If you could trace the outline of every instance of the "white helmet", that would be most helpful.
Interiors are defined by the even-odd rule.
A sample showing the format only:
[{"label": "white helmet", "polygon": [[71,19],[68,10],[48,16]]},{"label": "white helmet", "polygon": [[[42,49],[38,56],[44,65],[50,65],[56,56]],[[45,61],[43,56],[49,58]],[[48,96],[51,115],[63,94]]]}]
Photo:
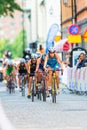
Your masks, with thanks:
[{"label": "white helmet", "polygon": [[51,52],[55,52],[56,51],[54,47],[50,47],[48,51]]},{"label": "white helmet", "polygon": [[40,52],[36,52],[37,58],[40,58],[41,57],[41,53]]},{"label": "white helmet", "polygon": [[25,63],[25,59],[23,58],[21,58],[20,61],[20,63]]},{"label": "white helmet", "polygon": [[37,59],[37,56],[34,54],[32,54],[31,59]]},{"label": "white helmet", "polygon": [[13,62],[10,60],[8,60],[7,63],[10,67],[11,66],[13,65]]}]

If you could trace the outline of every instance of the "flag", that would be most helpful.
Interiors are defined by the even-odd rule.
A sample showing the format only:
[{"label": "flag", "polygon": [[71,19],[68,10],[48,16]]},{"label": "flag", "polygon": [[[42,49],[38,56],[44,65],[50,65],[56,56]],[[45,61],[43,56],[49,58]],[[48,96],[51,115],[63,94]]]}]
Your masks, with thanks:
[{"label": "flag", "polygon": [[48,32],[46,43],[46,55],[48,53],[48,49],[53,46],[54,46],[54,39],[59,29],[59,28],[58,24],[53,24],[50,28]]}]

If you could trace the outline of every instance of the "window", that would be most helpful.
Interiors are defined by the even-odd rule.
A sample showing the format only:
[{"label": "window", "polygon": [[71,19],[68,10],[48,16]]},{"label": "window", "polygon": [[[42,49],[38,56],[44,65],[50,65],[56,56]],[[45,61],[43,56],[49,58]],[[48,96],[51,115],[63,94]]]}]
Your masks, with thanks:
[{"label": "window", "polygon": [[0,24],[0,28],[1,27],[5,24],[1,22]]},{"label": "window", "polygon": [[66,6],[68,4],[68,0],[64,0],[63,2]]},{"label": "window", "polygon": [[12,30],[11,29],[10,34],[14,34],[15,32],[15,30]]},{"label": "window", "polygon": [[4,31],[2,30],[0,30],[0,34],[3,35],[4,33]]},{"label": "window", "polygon": [[13,22],[11,22],[10,25],[13,26],[16,24]]}]

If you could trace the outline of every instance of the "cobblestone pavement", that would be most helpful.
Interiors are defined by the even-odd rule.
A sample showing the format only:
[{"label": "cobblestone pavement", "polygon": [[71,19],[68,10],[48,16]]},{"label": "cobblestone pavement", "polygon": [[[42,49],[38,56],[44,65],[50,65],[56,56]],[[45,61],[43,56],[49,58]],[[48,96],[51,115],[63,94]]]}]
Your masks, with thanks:
[{"label": "cobblestone pavement", "polygon": [[7,92],[4,84],[0,83],[0,97],[2,105],[4,109],[5,113],[11,122],[12,124],[16,129],[17,130],[87,130],[87,97],[85,94],[84,96],[72,94],[65,88],[64,87],[60,89],[60,93],[57,97],[57,103],[55,104],[52,103],[51,98],[51,97],[46,99],[48,100],[46,102],[40,101],[35,97],[35,101],[33,102],[32,103],[31,99],[27,99],[27,92],[25,97],[22,97],[18,89],[14,94],[8,94],[8,92]]}]

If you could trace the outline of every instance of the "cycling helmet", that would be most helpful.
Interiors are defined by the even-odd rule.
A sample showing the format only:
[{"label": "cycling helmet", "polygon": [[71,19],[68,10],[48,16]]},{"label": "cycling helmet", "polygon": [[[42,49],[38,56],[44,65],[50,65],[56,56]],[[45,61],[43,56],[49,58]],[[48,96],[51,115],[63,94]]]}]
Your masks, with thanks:
[{"label": "cycling helmet", "polygon": [[13,64],[11,60],[8,60],[7,63],[9,66],[12,66]]},{"label": "cycling helmet", "polygon": [[46,54],[43,54],[41,58],[43,61],[45,58]]},{"label": "cycling helmet", "polygon": [[30,53],[30,48],[26,48],[25,51],[26,53]]},{"label": "cycling helmet", "polygon": [[21,58],[20,61],[20,63],[25,63],[25,59],[23,58]]},{"label": "cycling helmet", "polygon": [[26,60],[29,60],[30,58],[29,54],[28,56],[27,54],[25,57]]},{"label": "cycling helmet", "polygon": [[36,52],[37,58],[40,58],[41,57],[41,53],[40,52]]},{"label": "cycling helmet", "polygon": [[31,57],[31,59],[37,59],[37,57],[34,53]]},{"label": "cycling helmet", "polygon": [[54,47],[50,47],[48,51],[51,52],[55,52],[56,51]]}]

